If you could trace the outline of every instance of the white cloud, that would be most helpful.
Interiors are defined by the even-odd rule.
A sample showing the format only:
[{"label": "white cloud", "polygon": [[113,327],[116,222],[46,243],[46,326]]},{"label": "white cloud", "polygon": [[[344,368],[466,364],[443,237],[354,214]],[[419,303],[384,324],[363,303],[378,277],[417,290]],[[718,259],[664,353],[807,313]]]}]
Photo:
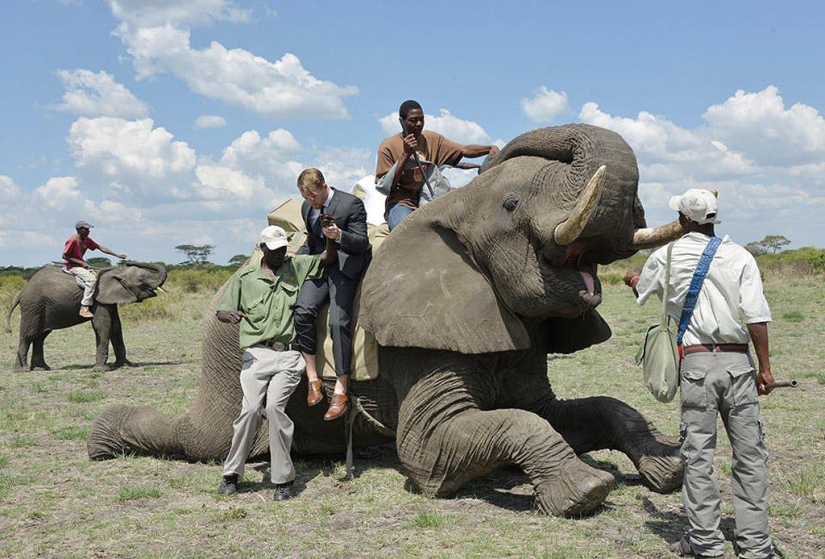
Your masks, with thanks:
[{"label": "white cloud", "polygon": [[150,179],[164,178],[173,173],[179,173],[192,169],[196,162],[195,151],[184,142],[173,141],[173,135],[161,127],[155,128],[152,119],[127,120],[119,118],[105,117],[91,119],[83,117],[72,124],[67,140],[73,157],[79,167],[97,169],[107,176],[114,178],[127,174],[141,174]]},{"label": "white cloud", "polygon": [[290,53],[285,54],[279,61],[273,62],[242,49],[229,50],[214,40],[207,48],[200,50],[191,48],[189,31],[171,26],[134,28],[122,23],[115,33],[126,45],[139,79],[151,78],[161,74],[168,74],[186,82],[192,91],[211,99],[217,99],[271,118],[298,118],[305,117],[343,119],[349,116],[342,99],[358,92],[355,86],[339,86],[331,82],[317,79],[304,69],[298,57]]},{"label": "white cloud", "polygon": [[371,150],[355,148],[327,148],[317,151],[315,166],[321,170],[328,184],[346,192],[351,192],[355,184],[374,171],[375,165],[375,153]]},{"label": "white cloud", "polygon": [[185,25],[205,24],[217,21],[248,22],[251,18],[251,10],[241,9],[232,0],[109,0],[108,2],[114,16],[118,19],[137,26],[161,26],[167,23]]},{"label": "white cloud", "polygon": [[769,86],[762,91],[749,93],[739,90],[722,104],[710,106],[703,116],[713,130],[714,135],[731,147],[746,155],[774,165],[800,164],[821,162],[825,156],[825,118],[813,107],[798,102],[787,109],[777,87]]},{"label": "white cloud", "polygon": [[611,129],[621,134],[635,151],[640,167],[640,196],[645,204],[649,222],[662,223],[672,219],[672,212],[666,205],[670,197],[692,187],[716,189],[720,194],[720,216],[727,231],[736,231],[737,240],[744,243],[763,238],[766,234],[781,234],[799,244],[820,245],[825,233],[820,214],[825,206],[825,162],[825,127],[822,116],[812,107],[798,103],[786,109],[776,87],[770,86],[757,93],[737,92],[723,103],[711,107],[703,114],[708,125],[686,130],[663,117],[640,111],[636,118],[618,117],[602,112],[596,103],[589,102],[582,107],[579,117],[583,122]]},{"label": "white cloud", "polygon": [[[439,109],[440,116],[425,115],[425,128],[440,133],[449,139],[462,144],[487,144],[490,140],[490,136],[480,125],[473,121],[464,120],[454,116],[446,109]],[[379,123],[386,134],[390,135],[400,131],[400,125],[398,119],[398,113],[394,112],[378,119]]]},{"label": "white cloud", "polygon": [[196,119],[195,123],[195,127],[199,129],[218,128],[224,127],[227,123],[226,119],[220,116],[212,115],[201,115]]},{"label": "white cloud", "polygon": [[21,197],[21,189],[16,185],[11,177],[4,175],[0,175],[0,200],[4,205],[9,204],[17,200]]},{"label": "white cloud", "polygon": [[[208,165],[199,165],[195,172],[200,183],[204,188],[197,189],[201,197],[210,200],[223,200],[230,199],[235,200],[248,201],[259,196],[264,196],[268,203],[272,193],[266,189],[264,180],[260,177],[249,176],[241,171],[222,166]],[[258,198],[259,202],[265,201]]]},{"label": "white cloud", "polygon": [[548,90],[546,86],[542,86],[534,92],[533,98],[522,98],[520,104],[523,112],[533,122],[539,124],[547,124],[552,123],[557,116],[571,112],[566,92],[557,92],[553,90]]},{"label": "white cloud", "polygon": [[91,117],[104,116],[131,118],[143,117],[148,114],[148,106],[136,97],[124,86],[116,82],[113,76],[104,71],[94,73],[85,69],[76,69],[72,71],[58,70],[57,75],[63,84],[66,91],[63,96],[63,103],[56,106],[58,110],[68,111],[78,115]]}]

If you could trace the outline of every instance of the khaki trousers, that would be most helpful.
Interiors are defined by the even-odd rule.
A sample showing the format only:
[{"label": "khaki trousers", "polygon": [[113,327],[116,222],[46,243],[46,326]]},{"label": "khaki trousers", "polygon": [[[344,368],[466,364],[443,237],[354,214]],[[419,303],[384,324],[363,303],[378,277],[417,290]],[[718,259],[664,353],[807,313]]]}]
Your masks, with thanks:
[{"label": "khaki trousers", "polygon": [[81,306],[90,307],[93,305],[93,298],[97,277],[95,273],[88,269],[76,266],[67,271],[76,277],[80,278],[84,285],[84,293],[81,302]]},{"label": "khaki trousers", "polygon": [[713,460],[717,438],[717,413],[721,417],[732,447],[731,479],[737,543],[742,558],[771,557],[772,545],[768,530],[766,463],[768,453],[764,444],[756,383],[756,374],[750,357],[747,353],[700,352],[686,355],[681,365],[682,443],[681,452],[686,465],[683,486],[683,503],[690,525],[690,540],[694,553],[711,556],[724,555],[724,539],[720,527],[720,495],[713,468]]},{"label": "khaki trousers", "polygon": [[287,403],[305,371],[305,362],[299,351],[276,351],[266,346],[256,345],[244,350],[240,381],[243,393],[242,411],[233,424],[234,431],[231,448],[224,464],[223,475],[237,474],[239,482],[243,479],[245,463],[262,420],[260,409],[266,396],[266,414],[269,425],[269,443],[271,458],[271,482],[278,484],[295,480],[295,472],[290,454],[294,428],[293,422],[285,413]]}]

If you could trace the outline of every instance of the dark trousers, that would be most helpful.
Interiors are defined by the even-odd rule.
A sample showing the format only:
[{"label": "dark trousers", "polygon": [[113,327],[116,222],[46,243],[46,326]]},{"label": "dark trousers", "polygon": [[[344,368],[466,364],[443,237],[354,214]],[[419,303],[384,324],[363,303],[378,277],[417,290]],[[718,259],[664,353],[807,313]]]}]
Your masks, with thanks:
[{"label": "dark trousers", "polygon": [[327,268],[322,278],[306,281],[302,287],[294,311],[294,319],[298,345],[303,353],[315,355],[317,346],[317,329],[316,324],[319,311],[325,303],[330,302],[329,313],[329,324],[333,345],[333,352],[336,376],[352,373],[352,307],[359,280],[350,278],[341,273],[336,267],[332,266]]}]

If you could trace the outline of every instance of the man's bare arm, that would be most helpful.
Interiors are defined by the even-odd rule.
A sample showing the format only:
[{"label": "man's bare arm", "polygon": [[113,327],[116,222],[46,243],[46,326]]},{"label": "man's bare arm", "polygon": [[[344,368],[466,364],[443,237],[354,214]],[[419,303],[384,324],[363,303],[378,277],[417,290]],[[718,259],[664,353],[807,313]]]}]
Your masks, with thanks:
[{"label": "man's bare arm", "polygon": [[769,351],[768,324],[764,323],[759,323],[747,324],[747,328],[754,346],[754,350],[756,355],[758,364],[757,385],[759,394],[766,395],[771,391],[766,386],[773,384],[775,381],[771,371]]}]

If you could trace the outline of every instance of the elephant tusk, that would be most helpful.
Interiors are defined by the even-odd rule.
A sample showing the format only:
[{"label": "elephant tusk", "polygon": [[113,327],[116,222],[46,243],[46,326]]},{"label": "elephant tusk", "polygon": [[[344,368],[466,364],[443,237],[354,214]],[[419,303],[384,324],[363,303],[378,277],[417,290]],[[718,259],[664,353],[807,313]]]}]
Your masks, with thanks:
[{"label": "elephant tusk", "polygon": [[601,193],[603,181],[607,166],[602,165],[594,174],[585,188],[582,195],[573,211],[567,220],[557,225],[554,232],[554,239],[557,245],[568,246],[580,236],[594,215]]},{"label": "elephant tusk", "polygon": [[169,293],[159,285],[157,288],[156,286],[156,290],[161,292],[165,294]]},{"label": "elephant tusk", "polygon": [[666,225],[653,228],[644,228],[636,229],[633,239],[631,249],[635,251],[650,248],[655,248],[681,237],[685,232],[678,219]]}]

